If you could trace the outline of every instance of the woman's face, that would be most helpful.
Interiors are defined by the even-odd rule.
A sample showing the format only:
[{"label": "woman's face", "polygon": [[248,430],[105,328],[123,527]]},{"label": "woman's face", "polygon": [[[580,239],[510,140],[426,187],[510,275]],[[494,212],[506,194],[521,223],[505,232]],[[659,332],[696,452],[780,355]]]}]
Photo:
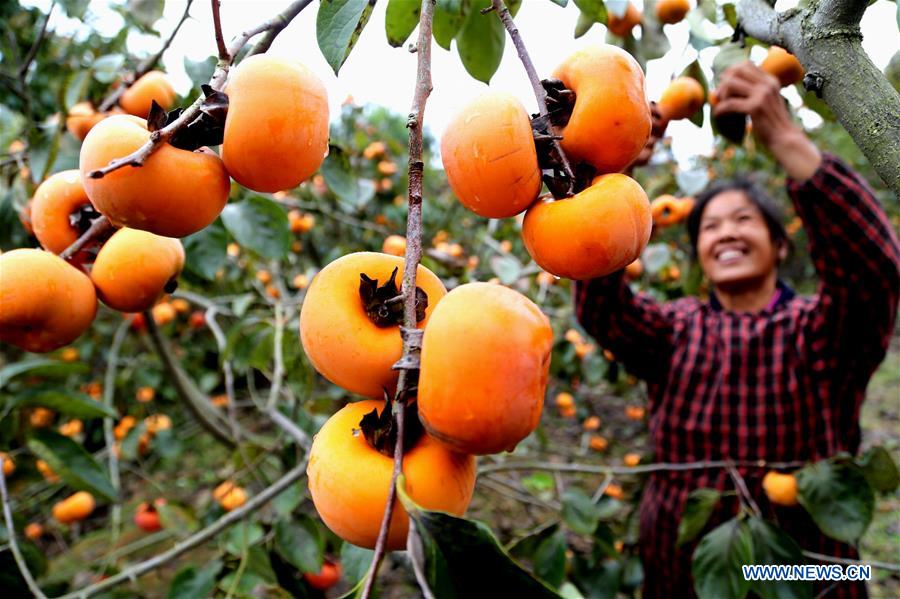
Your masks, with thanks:
[{"label": "woman's face", "polygon": [[740,190],[727,190],[716,195],[706,204],[700,221],[697,248],[699,260],[703,270],[711,282],[718,287],[741,286],[760,284],[775,271],[777,263],[786,256],[786,247],[775,247],[761,211]]}]

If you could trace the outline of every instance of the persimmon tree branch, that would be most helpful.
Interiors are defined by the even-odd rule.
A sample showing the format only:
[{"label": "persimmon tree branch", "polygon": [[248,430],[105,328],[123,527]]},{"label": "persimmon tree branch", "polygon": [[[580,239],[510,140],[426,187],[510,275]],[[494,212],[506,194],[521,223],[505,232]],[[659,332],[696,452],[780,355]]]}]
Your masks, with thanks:
[{"label": "persimmon tree branch", "polygon": [[302,0],[291,5],[291,7],[276,18],[276,22],[268,30],[261,40],[249,51],[248,56],[250,56],[266,52],[270,47],[276,37],[291,21],[296,15],[312,2],[312,0]]},{"label": "persimmon tree branch", "polygon": [[643,474],[652,472],[675,471],[683,471],[718,468],[726,468],[732,465],[737,467],[783,469],[798,468],[806,465],[803,461],[769,462],[762,460],[747,460],[739,461],[715,460],[679,463],[655,463],[631,467],[623,466],[611,466],[596,464],[583,464],[567,462],[563,463],[550,462],[533,460],[516,460],[507,462],[501,462],[480,466],[478,470],[479,475],[508,470],[540,470],[589,474]]},{"label": "persimmon tree branch", "polygon": [[15,530],[15,526],[9,500],[6,483],[6,478],[3,468],[5,459],[0,455],[0,489],[4,519],[8,537],[9,547],[13,554],[14,559],[23,578],[32,594],[39,599],[46,599],[46,597],[35,581],[31,574],[26,561],[18,545]]},{"label": "persimmon tree branch", "polygon": [[[105,166],[87,174],[92,178],[100,178],[114,171],[127,166],[140,167],[156,150],[160,145],[169,141],[176,132],[191,122],[199,115],[204,99],[202,94],[175,120],[161,129],[151,132],[149,140],[139,148],[127,156],[115,159]],[[280,27],[279,32],[292,19],[308,4],[308,0],[297,0],[280,14],[256,27],[246,30],[234,38],[227,49],[228,55],[227,59],[220,59],[209,82],[210,87],[216,91],[221,91],[224,87],[231,64],[238,53],[252,37],[274,28]]]},{"label": "persimmon tree branch", "polygon": [[[107,360],[107,367],[104,378],[102,399],[103,405],[111,410],[114,409],[115,378],[118,367],[119,354],[130,326],[129,320],[123,320],[115,332],[111,343]],[[115,445],[114,424],[112,417],[107,416],[103,418],[104,440],[106,445],[111,484],[117,496],[121,487],[117,453],[114,449]],[[121,531],[121,506],[118,502],[112,505],[111,516],[112,539],[113,543],[117,540]]]},{"label": "persimmon tree branch", "polygon": [[50,6],[35,40],[23,60],[19,68],[18,75],[24,87],[26,83],[28,69],[35,58],[46,36],[47,28],[52,13],[57,3],[53,1]]},{"label": "persimmon tree branch", "polygon": [[[540,115],[546,117],[549,111],[546,103],[547,95],[532,61],[519,31],[506,5],[504,0],[491,0],[491,6],[489,10],[495,11],[506,29],[514,45],[532,86],[537,103]],[[558,140],[553,138],[552,143],[561,158],[563,169],[570,182],[570,189],[575,180],[575,176],[570,163]],[[558,134],[556,128],[551,125],[554,135]]]},{"label": "persimmon tree branch", "polygon": [[90,226],[75,242],[60,253],[58,256],[66,261],[82,249],[89,243],[98,237],[104,234],[113,227],[107,217],[102,215],[92,221]]},{"label": "persimmon tree branch", "polygon": [[765,43],[781,45],[796,56],[806,71],[804,86],[821,97],[850,135],[885,183],[895,194],[900,195],[900,95],[872,62],[861,46],[860,20],[868,4],[859,0],[823,0],[779,13],[762,0],[741,0],[737,6],[738,19],[745,32]]},{"label": "persimmon tree branch", "polygon": [[189,16],[189,11],[194,0],[187,0],[185,8],[179,21],[158,52],[145,60],[140,64],[133,74],[126,76],[118,87],[102,101],[97,110],[103,112],[110,110],[118,102],[122,95],[132,84],[150,71],[155,67],[171,44],[183,24]]},{"label": "persimmon tree branch", "polygon": [[225,43],[222,30],[220,14],[220,0],[211,0],[211,4],[215,36],[218,52],[218,58],[221,60],[229,60],[230,58]]},{"label": "persimmon tree branch", "polygon": [[417,328],[416,301],[416,273],[422,254],[422,214],[424,165],[423,156],[423,128],[425,107],[433,87],[431,72],[431,48],[432,28],[435,0],[422,0],[416,49],[417,57],[417,73],[412,105],[407,124],[409,130],[407,243],[404,261],[404,273],[401,291],[404,303],[404,326],[400,328],[403,341],[403,355],[394,367],[400,371],[396,396],[398,401],[393,402],[397,433],[394,451],[394,465],[383,518],[377,539],[373,559],[362,594],[363,599],[370,597],[386,550],[396,493],[397,481],[402,471],[407,396],[412,392],[418,381],[419,357],[421,346],[421,332]]},{"label": "persimmon tree branch", "polygon": [[227,528],[259,510],[264,505],[286,490],[305,475],[306,461],[304,460],[260,493],[252,497],[242,506],[227,513],[213,523],[175,545],[170,549],[153,557],[125,569],[109,578],[85,588],[62,596],[55,599],[67,599],[86,598],[119,585],[124,582],[135,579],[143,574],[170,563],[179,556],[203,544]]}]

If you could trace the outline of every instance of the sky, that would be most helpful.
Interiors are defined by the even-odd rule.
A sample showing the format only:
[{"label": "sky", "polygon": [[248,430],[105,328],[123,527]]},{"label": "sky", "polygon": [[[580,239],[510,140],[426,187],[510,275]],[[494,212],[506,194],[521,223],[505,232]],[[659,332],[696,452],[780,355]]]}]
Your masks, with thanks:
[{"label": "sky", "polygon": [[[416,54],[388,45],[383,27],[387,0],[378,1],[370,21],[337,77],[317,47],[315,26],[317,2],[310,4],[279,36],[268,53],[301,61],[321,78],[328,91],[332,116],[349,95],[359,104],[374,103],[406,115],[411,107],[416,71]],[[425,116],[426,127],[438,138],[454,115],[471,100],[490,89],[509,92],[519,98],[530,113],[538,111],[532,90],[512,43],[507,39],[503,60],[489,86],[473,79],[464,69],[454,48],[448,51],[433,43],[432,70],[434,89],[428,101]],[[580,46],[605,42],[605,26],[597,25],[577,41],[573,34],[579,11],[571,0],[565,9],[547,0],[525,0],[515,20],[539,75],[548,77],[561,61]],[[182,65],[183,57],[198,61],[216,53],[210,1],[196,0],[191,9],[191,18],[184,25],[162,60],[178,91],[184,93],[191,87]],[[868,9],[862,22],[863,46],[875,64],[882,70],[900,46],[895,3],[879,0]],[[673,48],[662,58],[647,63],[647,98],[657,100],[671,77],[695,60],[699,54],[688,44],[688,24],[684,22],[664,28]],[[290,2],[270,0],[221,0],[221,20],[226,40],[282,11]],[[673,152],[680,165],[685,166],[692,155],[709,153],[714,141],[708,123],[702,130],[685,120],[671,123],[666,133],[673,138]],[[115,35],[122,23],[120,16],[110,11],[105,1],[93,0],[90,11],[97,16],[88,24],[108,35]],[[156,24],[164,40],[184,11],[184,1],[166,0],[164,17]],[[137,56],[157,52],[161,38],[137,34],[129,38],[129,47]],[[58,10],[50,26],[72,30],[84,24],[65,18]],[[699,55],[708,77],[712,76],[710,66],[717,49],[709,48]],[[819,117],[809,111],[800,112],[806,126],[815,126]],[[782,10],[797,4],[796,0],[779,0],[775,9]],[[796,107],[801,100],[793,88],[784,93]],[[766,50],[756,47],[750,58],[760,62]],[[46,9],[50,0],[36,0],[30,3]]]}]

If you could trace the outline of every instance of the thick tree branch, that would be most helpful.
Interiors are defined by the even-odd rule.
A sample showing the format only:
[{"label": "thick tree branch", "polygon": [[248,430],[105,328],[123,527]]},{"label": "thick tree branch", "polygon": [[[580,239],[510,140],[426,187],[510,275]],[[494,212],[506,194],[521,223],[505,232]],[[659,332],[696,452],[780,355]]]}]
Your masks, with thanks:
[{"label": "thick tree branch", "polygon": [[417,268],[422,256],[422,215],[424,162],[423,157],[423,127],[425,106],[433,87],[431,75],[431,48],[432,28],[435,0],[422,0],[421,6],[417,47],[417,77],[412,105],[407,124],[409,131],[407,244],[404,262],[402,293],[404,300],[403,356],[395,367],[400,370],[394,416],[398,428],[394,453],[394,465],[383,518],[375,548],[375,552],[362,595],[366,599],[371,595],[387,545],[394,504],[396,500],[396,484],[402,469],[404,433],[407,395],[417,383],[421,342],[421,333],[417,334],[416,299],[416,280]]},{"label": "thick tree branch", "polygon": [[862,49],[859,22],[867,4],[858,0],[822,0],[805,8],[776,13],[762,0],[741,0],[737,7],[738,18],[746,33],[766,43],[783,46],[798,58],[807,73],[804,83],[807,89],[819,94],[885,183],[895,194],[900,195],[900,95]]},{"label": "thick tree branch", "polygon": [[[109,164],[88,174],[92,178],[100,178],[114,171],[127,166],[140,167],[160,145],[167,142],[179,130],[191,122],[199,115],[204,98],[201,94],[175,121],[165,127],[151,133],[148,142],[127,156],[112,160]],[[252,37],[276,27],[284,28],[284,21],[292,19],[308,4],[310,0],[297,0],[280,14],[256,27],[247,30],[236,36],[227,49],[228,60],[220,59],[209,84],[216,92],[223,90],[232,61]],[[286,15],[292,15],[289,19]]]}]

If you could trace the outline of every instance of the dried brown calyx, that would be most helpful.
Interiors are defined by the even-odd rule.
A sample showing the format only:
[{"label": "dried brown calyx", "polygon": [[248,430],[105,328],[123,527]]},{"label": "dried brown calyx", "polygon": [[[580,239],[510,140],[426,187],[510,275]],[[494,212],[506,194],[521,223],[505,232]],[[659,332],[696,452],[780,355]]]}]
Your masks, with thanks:
[{"label": "dried brown calyx", "polygon": [[[397,426],[392,414],[392,406],[393,402],[387,392],[385,392],[385,404],[380,415],[376,409],[364,416],[359,423],[359,428],[369,445],[381,453],[389,457],[393,457],[397,436]],[[407,451],[417,443],[424,431],[423,427],[418,417],[417,403],[413,401],[402,405],[401,409],[405,409],[404,420],[404,446]]]},{"label": "dried brown calyx", "polygon": [[575,104],[575,93],[569,89],[559,79],[546,79],[541,81],[547,95],[546,100],[548,115],[532,115],[532,128],[539,166],[543,172],[543,180],[554,197],[558,199],[571,196],[577,188],[576,182],[570,181],[565,171],[563,158],[556,142],[561,141],[562,137],[554,134],[553,127],[564,127],[568,122]]},{"label": "dried brown calyx", "polygon": [[[400,325],[403,321],[403,298],[396,283],[398,268],[395,268],[387,282],[379,287],[377,279],[372,279],[364,273],[360,273],[360,280],[359,293],[366,315],[377,326],[383,328]],[[420,287],[416,287],[415,294],[416,322],[420,322],[424,319],[428,303],[427,294]]]},{"label": "dried brown calyx", "polygon": [[[200,108],[199,115],[172,135],[168,143],[178,148],[193,151],[205,146],[213,146],[220,145],[223,140],[225,122],[228,110],[229,100],[225,93],[213,90],[209,85],[203,84],[201,88],[205,96]],[[183,108],[177,108],[167,113],[160,105],[153,101],[147,121],[148,130],[155,131],[162,129],[179,118],[183,112]]]}]

